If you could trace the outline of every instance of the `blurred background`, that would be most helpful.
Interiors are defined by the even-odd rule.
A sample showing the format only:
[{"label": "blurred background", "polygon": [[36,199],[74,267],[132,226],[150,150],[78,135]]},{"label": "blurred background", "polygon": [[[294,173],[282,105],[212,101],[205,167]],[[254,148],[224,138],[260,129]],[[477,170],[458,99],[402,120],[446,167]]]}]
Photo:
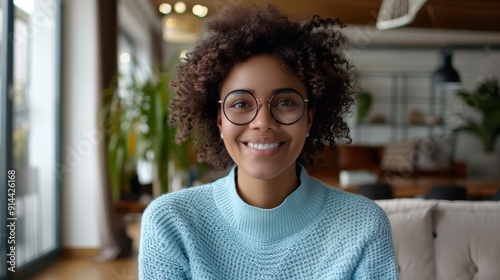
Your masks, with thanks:
[{"label": "blurred background", "polygon": [[[226,173],[197,162],[196,152],[190,143],[175,145],[173,139],[174,131],[165,124],[168,114],[166,105],[173,94],[169,86],[176,63],[203,37],[202,23],[227,5],[264,4],[264,1],[236,0],[200,0],[178,1],[152,0],[2,0],[0,6],[1,98],[0,116],[1,182],[8,182],[8,170],[15,170],[15,190],[16,244],[16,274],[10,273],[7,224],[8,185],[1,184],[1,233],[0,280],[13,275],[22,279],[136,279],[136,257],[141,213],[151,200],[161,194],[213,181]],[[311,1],[270,0],[294,20],[308,20],[314,13],[326,17],[338,17],[348,25],[344,30],[351,43],[346,53],[356,66],[360,95],[347,120],[351,129],[352,145],[339,145],[339,159],[326,150],[327,165],[308,172],[334,187],[349,188],[360,183],[390,183],[401,188],[398,197],[413,197],[425,194],[433,180],[467,186],[471,199],[488,199],[500,186],[500,96],[498,82],[500,75],[500,1],[392,0],[317,0]]]}]

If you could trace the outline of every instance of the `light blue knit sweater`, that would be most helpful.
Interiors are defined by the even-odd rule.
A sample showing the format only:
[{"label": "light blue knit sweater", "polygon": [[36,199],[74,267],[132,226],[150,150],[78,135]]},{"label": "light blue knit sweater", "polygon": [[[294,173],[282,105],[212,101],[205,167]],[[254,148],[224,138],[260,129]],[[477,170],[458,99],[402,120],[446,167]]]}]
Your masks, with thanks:
[{"label": "light blue knit sweater", "polygon": [[247,204],[238,197],[235,185],[235,168],[225,177],[209,184],[164,195],[153,201],[143,214],[139,258],[139,279],[235,279],[239,280],[256,279],[397,279],[397,274],[390,225],[383,211],[374,203],[367,199],[325,185],[307,175],[303,168],[299,166],[301,185],[281,205],[273,209],[260,209]]}]

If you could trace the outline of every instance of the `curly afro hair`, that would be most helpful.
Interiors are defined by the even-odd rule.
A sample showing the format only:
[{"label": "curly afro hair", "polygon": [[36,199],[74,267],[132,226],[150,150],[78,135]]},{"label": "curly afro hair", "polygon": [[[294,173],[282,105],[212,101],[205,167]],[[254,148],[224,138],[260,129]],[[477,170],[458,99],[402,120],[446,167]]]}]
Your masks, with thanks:
[{"label": "curly afro hair", "polygon": [[301,23],[292,22],[273,5],[268,5],[263,8],[236,6],[227,7],[211,18],[206,25],[206,37],[177,65],[177,77],[171,84],[176,93],[169,105],[170,114],[169,126],[177,126],[176,142],[180,143],[191,139],[198,153],[198,159],[219,168],[226,168],[234,164],[223,143],[217,124],[217,117],[220,107],[217,102],[220,98],[220,89],[225,79],[235,64],[242,62],[253,56],[261,54],[269,54],[275,57],[288,69],[295,73],[306,87],[310,106],[315,106],[315,112],[311,129],[298,161],[307,168],[311,168],[317,155],[323,161],[321,155],[325,145],[329,145],[336,155],[337,142],[350,143],[349,129],[344,119],[355,100],[354,66],[343,56],[348,39],[338,30],[344,27],[343,23],[336,19],[323,19],[316,15],[311,20]]}]

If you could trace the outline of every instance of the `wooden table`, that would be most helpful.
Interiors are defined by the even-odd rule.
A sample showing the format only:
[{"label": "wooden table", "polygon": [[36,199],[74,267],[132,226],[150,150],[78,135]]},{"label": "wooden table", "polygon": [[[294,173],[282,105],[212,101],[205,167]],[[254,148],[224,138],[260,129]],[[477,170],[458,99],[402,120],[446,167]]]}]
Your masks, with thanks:
[{"label": "wooden table", "polygon": [[[475,179],[473,178],[465,179],[437,178],[429,177],[430,178],[423,177],[421,178],[397,178],[391,182],[393,189],[395,198],[408,198],[426,195],[433,186],[444,185],[449,185],[464,186],[467,190],[468,195],[473,199],[490,199],[500,188],[500,180],[488,179]],[[356,193],[358,186],[356,185],[350,185],[348,186],[340,186],[338,187],[352,193]]]}]

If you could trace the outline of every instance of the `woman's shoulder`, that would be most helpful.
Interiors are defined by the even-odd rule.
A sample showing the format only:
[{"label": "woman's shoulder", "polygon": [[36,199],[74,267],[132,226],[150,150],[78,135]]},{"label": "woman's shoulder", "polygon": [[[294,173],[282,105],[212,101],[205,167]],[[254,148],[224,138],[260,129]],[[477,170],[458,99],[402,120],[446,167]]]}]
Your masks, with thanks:
[{"label": "woman's shoulder", "polygon": [[200,211],[202,208],[210,206],[213,202],[212,191],[214,187],[213,182],[205,185],[192,187],[169,193],[163,194],[153,200],[146,208],[143,215],[143,219],[150,220],[162,220],[172,218],[181,215],[186,215],[195,211]]},{"label": "woman's shoulder", "polygon": [[332,212],[341,213],[364,220],[378,221],[384,223],[386,222],[387,218],[385,213],[379,205],[372,200],[360,195],[347,192],[341,189],[329,186],[325,186],[327,189],[327,195],[326,202],[327,208],[331,208]]},{"label": "woman's shoulder", "polygon": [[329,207],[335,206],[339,208],[346,209],[356,209],[356,211],[361,211],[374,212],[378,214],[383,214],[383,212],[379,205],[373,201],[363,196],[356,194],[350,193],[340,188],[326,185],[321,181],[307,175],[302,178],[311,186],[316,189],[322,189],[321,191],[325,193],[325,205]]}]

